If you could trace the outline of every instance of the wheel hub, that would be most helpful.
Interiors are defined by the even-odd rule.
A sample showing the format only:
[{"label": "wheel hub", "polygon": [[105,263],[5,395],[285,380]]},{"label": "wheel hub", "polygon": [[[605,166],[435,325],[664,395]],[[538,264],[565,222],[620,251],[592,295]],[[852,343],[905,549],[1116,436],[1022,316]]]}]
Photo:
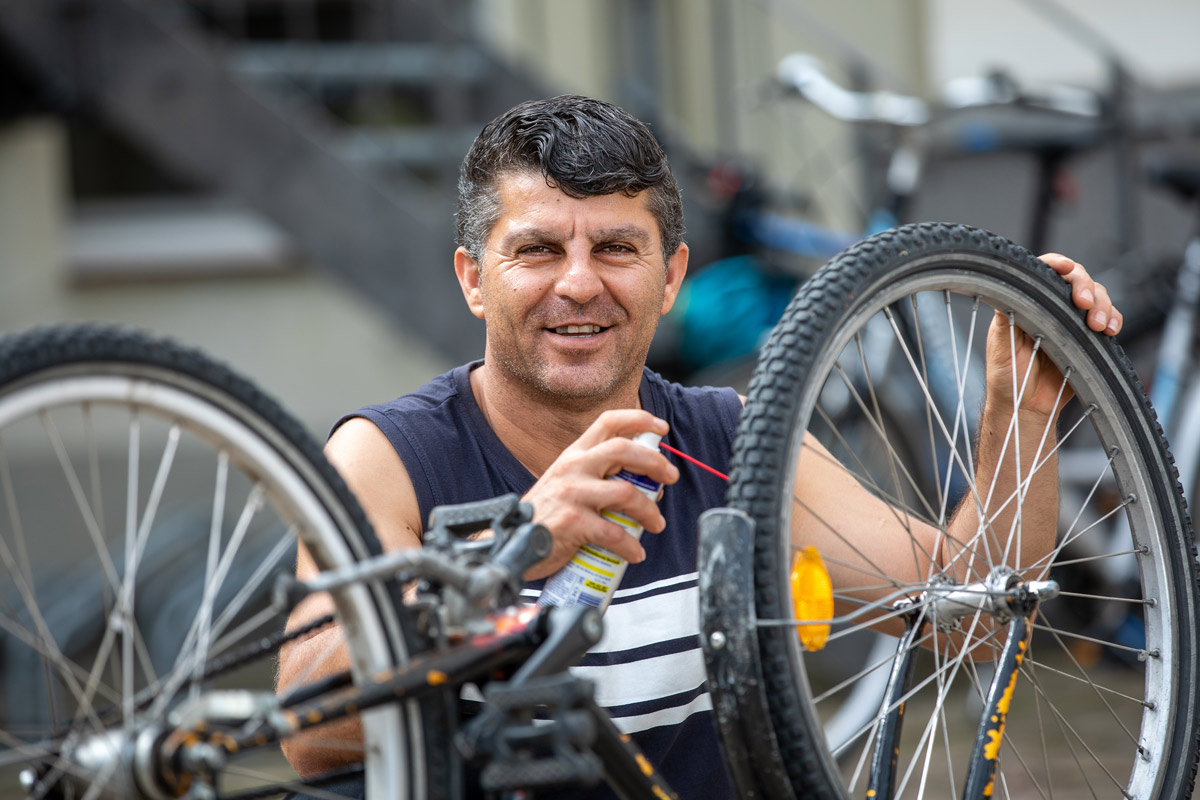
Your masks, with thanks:
[{"label": "wheel hub", "polygon": [[1007,623],[1016,615],[1029,615],[1040,602],[1054,598],[1060,593],[1057,581],[1049,580],[1024,581],[1018,573],[1010,568],[1001,566],[996,568],[983,580],[965,584],[938,584],[923,592],[923,599],[931,619],[942,630],[957,628],[963,618],[979,613],[986,614],[1001,624]]}]

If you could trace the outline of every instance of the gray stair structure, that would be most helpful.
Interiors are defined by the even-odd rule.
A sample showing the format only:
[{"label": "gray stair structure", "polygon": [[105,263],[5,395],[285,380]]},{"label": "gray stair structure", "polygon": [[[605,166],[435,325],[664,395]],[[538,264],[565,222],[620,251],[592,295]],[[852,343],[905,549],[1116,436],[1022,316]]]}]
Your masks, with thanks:
[{"label": "gray stair structure", "polygon": [[[331,45],[256,45],[226,52],[216,49],[174,8],[125,0],[1,0],[0,43],[36,73],[57,106],[66,112],[92,114],[122,133],[170,171],[202,187],[233,196],[281,226],[311,265],[342,277],[378,303],[404,328],[456,360],[480,354],[483,329],[466,310],[451,267],[453,246],[452,170],[479,126],[464,118],[463,87],[490,75],[486,108],[470,109],[484,120],[514,103],[542,92],[468,43]],[[438,125],[418,129],[374,128],[347,129],[312,100],[275,86],[276,78],[308,74],[315,81],[435,82]],[[438,166],[439,185],[432,186],[395,165],[397,161]],[[391,165],[384,179],[381,161]]]}]

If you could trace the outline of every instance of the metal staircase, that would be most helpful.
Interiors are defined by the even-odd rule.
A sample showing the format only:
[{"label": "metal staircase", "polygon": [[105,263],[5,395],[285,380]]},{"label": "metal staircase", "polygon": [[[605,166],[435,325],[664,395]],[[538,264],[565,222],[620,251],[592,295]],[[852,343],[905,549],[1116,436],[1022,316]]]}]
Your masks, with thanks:
[{"label": "metal staircase", "polygon": [[480,353],[481,329],[466,312],[450,266],[453,246],[453,181],[459,161],[481,124],[517,101],[546,92],[489,54],[466,33],[464,0],[433,3],[373,0],[0,0],[0,51],[34,81],[56,111],[96,119],[118,131],[169,172],[210,191],[233,197],[279,225],[311,265],[344,278],[383,306],[398,323],[455,359]]}]

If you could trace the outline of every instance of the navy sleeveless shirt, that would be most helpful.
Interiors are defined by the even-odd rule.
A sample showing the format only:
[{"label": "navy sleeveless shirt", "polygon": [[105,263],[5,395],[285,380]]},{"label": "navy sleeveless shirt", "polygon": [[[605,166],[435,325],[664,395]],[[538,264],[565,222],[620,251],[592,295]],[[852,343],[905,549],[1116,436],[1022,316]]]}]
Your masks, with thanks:
[{"label": "navy sleeveless shirt", "polygon": [[[724,503],[726,483],[710,473],[676,459],[682,477],[666,489],[659,505],[667,524],[663,533],[642,535],[646,560],[630,565],[606,613],[604,637],[572,671],[596,682],[596,698],[623,732],[630,733],[680,797],[733,797],[718,745],[699,640],[699,600],[697,584],[698,515]],[[504,447],[484,418],[471,390],[468,372],[482,362],[474,362],[441,375],[413,393],[384,404],[367,406],[337,422],[359,415],[373,422],[387,437],[404,462],[418,498],[422,521],[435,506],[484,499],[511,492],[523,494],[534,484],[534,476]],[[734,434],[742,406],[734,390],[687,387],[672,383],[646,368],[640,388],[641,407],[671,425],[664,442],[716,468],[728,470]],[[524,594],[530,599],[537,598],[542,581],[529,583]],[[589,794],[571,792],[570,797],[612,797],[610,790]]]}]

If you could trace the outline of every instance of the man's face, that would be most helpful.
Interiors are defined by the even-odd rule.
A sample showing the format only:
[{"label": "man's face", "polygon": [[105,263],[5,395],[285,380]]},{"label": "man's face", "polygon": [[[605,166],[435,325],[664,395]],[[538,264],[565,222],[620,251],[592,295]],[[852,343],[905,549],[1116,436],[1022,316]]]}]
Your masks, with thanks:
[{"label": "man's face", "polygon": [[456,268],[471,310],[487,322],[487,358],[491,368],[498,368],[532,389],[561,398],[602,400],[637,385],[659,316],[670,309],[686,268],[687,250],[684,245],[669,259],[664,259],[657,222],[647,207],[644,192],[632,198],[619,193],[578,199],[548,185],[539,173],[511,173],[497,181],[502,211],[488,238],[482,260],[478,266],[461,248],[456,255]]}]

